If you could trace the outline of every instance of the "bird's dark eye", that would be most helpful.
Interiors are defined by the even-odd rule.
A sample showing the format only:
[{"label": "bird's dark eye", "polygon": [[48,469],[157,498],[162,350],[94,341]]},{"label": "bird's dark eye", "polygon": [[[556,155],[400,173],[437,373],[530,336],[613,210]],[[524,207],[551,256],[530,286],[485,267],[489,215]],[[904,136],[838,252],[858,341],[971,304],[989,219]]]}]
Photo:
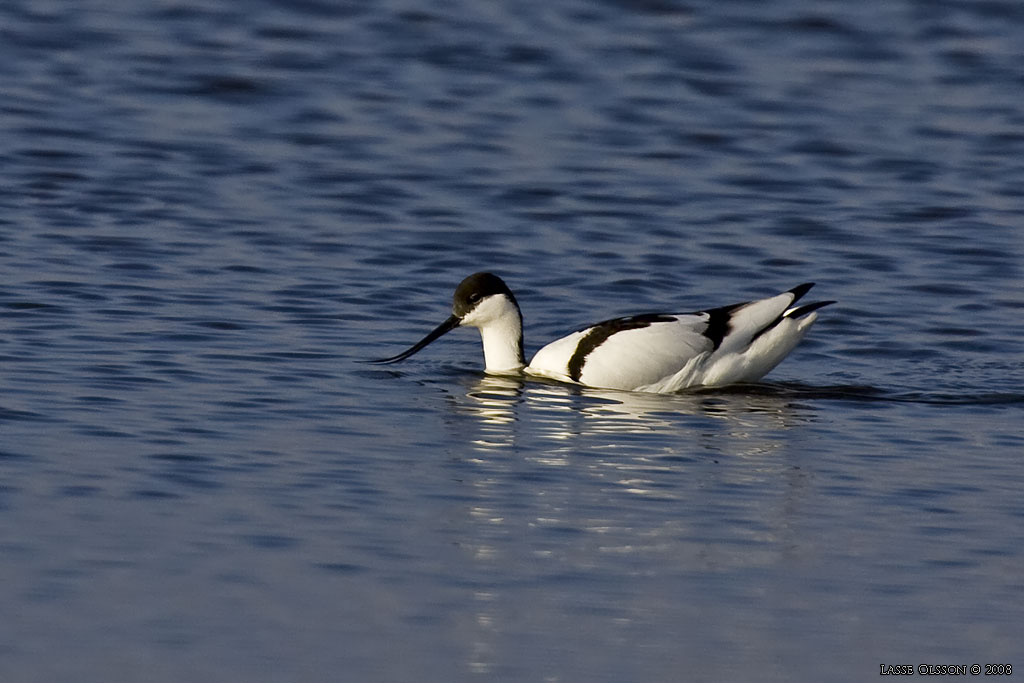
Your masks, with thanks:
[{"label": "bird's dark eye", "polygon": [[469,295],[469,300],[472,302],[476,302],[480,300],[481,296],[477,291]]}]

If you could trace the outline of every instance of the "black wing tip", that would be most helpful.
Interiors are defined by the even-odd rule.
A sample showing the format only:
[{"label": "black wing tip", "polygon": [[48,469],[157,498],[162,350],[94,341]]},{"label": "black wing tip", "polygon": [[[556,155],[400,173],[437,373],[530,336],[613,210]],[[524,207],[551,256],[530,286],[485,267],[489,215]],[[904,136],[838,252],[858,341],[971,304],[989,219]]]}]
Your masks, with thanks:
[{"label": "black wing tip", "polygon": [[807,304],[791,310],[787,313],[785,317],[792,318],[799,318],[823,307],[837,303],[837,301],[832,300],[830,301],[823,301]]},{"label": "black wing tip", "polygon": [[815,286],[815,282],[808,282],[799,285],[787,291],[795,296],[792,302],[795,302],[804,296],[809,290]]}]

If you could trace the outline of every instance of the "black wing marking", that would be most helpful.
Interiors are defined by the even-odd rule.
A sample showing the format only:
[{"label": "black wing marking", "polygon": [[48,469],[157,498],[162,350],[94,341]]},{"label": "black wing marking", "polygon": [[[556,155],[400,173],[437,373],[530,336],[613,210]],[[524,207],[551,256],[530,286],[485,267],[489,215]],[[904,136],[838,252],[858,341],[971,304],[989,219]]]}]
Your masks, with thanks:
[{"label": "black wing marking", "polygon": [[[698,312],[698,314],[706,314],[709,318],[707,328],[703,331],[704,336],[712,342],[714,351],[718,349],[722,342],[732,330],[731,324],[734,312],[752,302],[745,302]],[[800,299],[816,284],[812,282],[802,284],[787,291],[795,296],[790,305]],[[823,302],[818,304],[810,304],[794,311],[790,317],[798,317],[829,303],[834,302]],[[784,313],[759,331],[752,337],[751,342],[778,324],[785,317]]]},{"label": "black wing marking", "polygon": [[804,283],[788,291],[794,295],[793,303],[794,303],[804,296],[816,283],[810,282],[808,283]]},{"label": "black wing marking", "polygon": [[711,341],[713,345],[713,350],[717,350],[726,336],[730,333],[731,329],[732,312],[746,304],[740,303],[702,311],[697,313],[697,315],[703,314],[708,316],[707,326],[702,334]]},{"label": "black wing marking", "polygon": [[587,356],[613,335],[624,331],[644,328],[656,323],[665,322],[674,322],[678,319],[674,315],[653,313],[617,318],[604,321],[592,326],[589,331],[579,342],[567,365],[569,376],[575,381],[579,382]]}]

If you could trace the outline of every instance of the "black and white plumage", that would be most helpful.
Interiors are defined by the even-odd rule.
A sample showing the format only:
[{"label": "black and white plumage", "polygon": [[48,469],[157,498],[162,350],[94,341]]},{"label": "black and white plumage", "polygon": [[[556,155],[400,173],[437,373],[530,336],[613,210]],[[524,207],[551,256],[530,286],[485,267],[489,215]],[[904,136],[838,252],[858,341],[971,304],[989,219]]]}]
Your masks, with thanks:
[{"label": "black and white plumage", "polygon": [[513,293],[499,277],[482,271],[464,279],[455,290],[452,315],[416,345],[396,356],[371,362],[392,363],[406,359],[459,325],[477,327],[481,333],[487,373],[508,374],[519,372],[592,387],[668,394],[687,388],[756,381],[769,372],[793,350],[817,318],[816,309],[835,302],[825,301],[793,306],[814,284],[806,283],[770,298],[683,314],[647,314],[607,320],[572,333],[541,348],[526,366],[523,350],[522,315]]}]

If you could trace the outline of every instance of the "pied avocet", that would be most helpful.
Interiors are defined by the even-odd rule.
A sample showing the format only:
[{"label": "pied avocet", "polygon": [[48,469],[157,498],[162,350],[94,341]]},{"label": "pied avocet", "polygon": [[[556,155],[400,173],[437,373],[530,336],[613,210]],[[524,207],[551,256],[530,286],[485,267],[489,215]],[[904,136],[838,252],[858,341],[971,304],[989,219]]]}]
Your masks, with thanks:
[{"label": "pied avocet", "polygon": [[823,301],[792,307],[814,284],[805,283],[770,298],[682,314],[651,313],[612,319],[578,330],[541,348],[526,366],[523,348],[522,313],[512,292],[501,278],[483,271],[465,278],[455,290],[452,315],[413,347],[395,356],[370,362],[393,363],[406,359],[457,326],[478,327],[483,342],[486,372],[496,374],[524,373],[597,388],[664,393],[700,386],[710,387],[758,380],[781,362],[796,346],[817,318],[816,309],[835,302]]}]

